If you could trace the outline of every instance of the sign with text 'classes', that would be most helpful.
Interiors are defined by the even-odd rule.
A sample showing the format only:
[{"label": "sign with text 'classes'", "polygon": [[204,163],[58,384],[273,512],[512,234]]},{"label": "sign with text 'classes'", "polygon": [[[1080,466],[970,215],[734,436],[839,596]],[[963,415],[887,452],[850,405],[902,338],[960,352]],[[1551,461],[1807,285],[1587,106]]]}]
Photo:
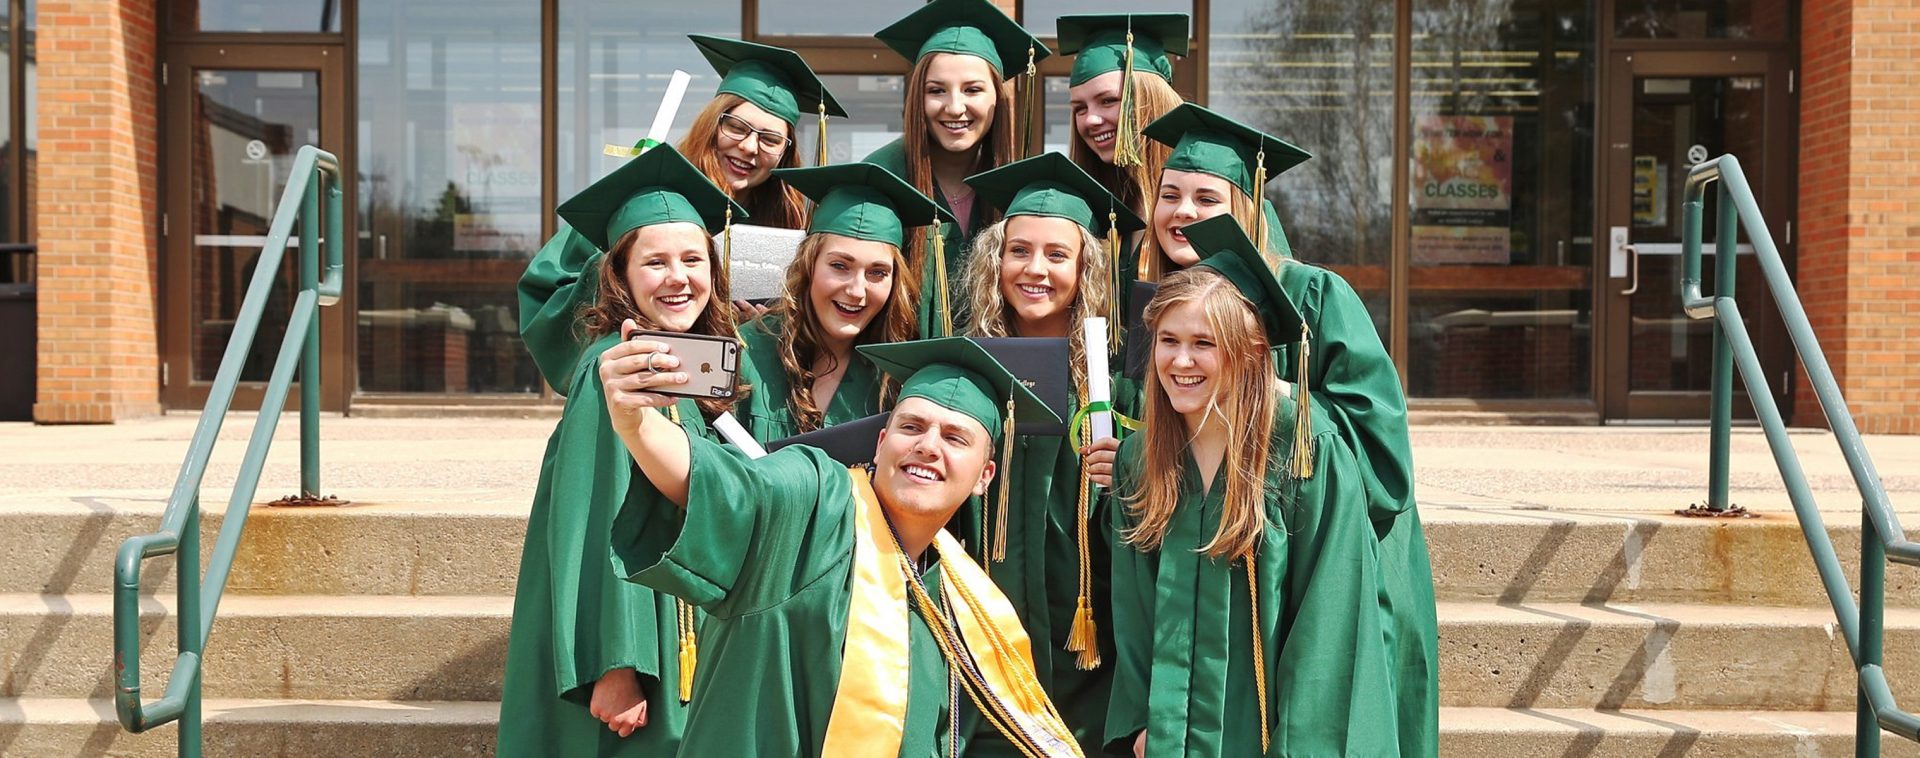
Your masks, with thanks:
[{"label": "sign with text 'classes'", "polygon": [[1412,252],[1415,264],[1509,264],[1512,210],[1512,117],[1503,116],[1455,116],[1427,115],[1415,120],[1413,181]]}]

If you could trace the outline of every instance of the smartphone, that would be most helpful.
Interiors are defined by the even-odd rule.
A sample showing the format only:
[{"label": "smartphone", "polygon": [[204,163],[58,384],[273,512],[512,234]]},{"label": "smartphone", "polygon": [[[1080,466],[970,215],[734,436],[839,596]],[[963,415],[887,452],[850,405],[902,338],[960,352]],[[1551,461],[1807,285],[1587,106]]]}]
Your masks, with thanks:
[{"label": "smartphone", "polygon": [[739,355],[739,345],[734,339],[724,337],[634,329],[625,336],[626,340],[643,339],[664,343],[670,347],[670,354],[681,362],[677,371],[687,373],[690,378],[688,383],[653,387],[651,391],[668,395],[700,399],[704,398],[727,399],[735,396]]}]

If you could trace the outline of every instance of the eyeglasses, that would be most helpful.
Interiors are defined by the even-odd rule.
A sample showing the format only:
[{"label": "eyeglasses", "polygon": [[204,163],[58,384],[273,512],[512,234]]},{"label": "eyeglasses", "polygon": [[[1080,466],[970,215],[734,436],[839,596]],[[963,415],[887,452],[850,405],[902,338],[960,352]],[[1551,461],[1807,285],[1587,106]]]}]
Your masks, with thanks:
[{"label": "eyeglasses", "polygon": [[730,114],[721,114],[719,118],[719,133],[728,140],[737,143],[743,142],[750,136],[756,136],[761,149],[771,154],[782,154],[790,143],[789,138],[776,132],[754,128],[745,120]]}]

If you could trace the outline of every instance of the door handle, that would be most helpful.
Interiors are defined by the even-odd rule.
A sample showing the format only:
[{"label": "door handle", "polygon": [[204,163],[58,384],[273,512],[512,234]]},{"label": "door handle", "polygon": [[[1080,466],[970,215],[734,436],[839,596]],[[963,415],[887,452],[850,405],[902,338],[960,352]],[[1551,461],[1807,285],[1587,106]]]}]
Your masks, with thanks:
[{"label": "door handle", "polygon": [[1626,244],[1621,247],[1628,260],[1630,275],[1630,284],[1627,288],[1620,291],[1619,295],[1630,296],[1636,294],[1640,286],[1640,264],[1637,250],[1632,244]]}]

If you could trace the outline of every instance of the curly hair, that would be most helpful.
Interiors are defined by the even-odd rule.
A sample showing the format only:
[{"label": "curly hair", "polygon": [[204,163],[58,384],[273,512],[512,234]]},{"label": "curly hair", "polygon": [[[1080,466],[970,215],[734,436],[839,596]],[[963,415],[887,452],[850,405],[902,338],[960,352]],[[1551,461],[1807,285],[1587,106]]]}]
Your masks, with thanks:
[{"label": "curly hair", "polygon": [[[824,424],[825,412],[813,395],[812,385],[821,372],[813,368],[823,357],[829,361],[825,374],[839,368],[823,348],[825,340],[818,316],[813,310],[811,293],[814,267],[830,245],[827,232],[807,235],[785,273],[781,299],[768,313],[784,317],[785,327],[778,336],[778,356],[789,381],[789,403],[799,433],[819,429]],[[892,255],[893,283],[887,302],[853,341],[855,345],[913,340],[917,330],[918,273],[907,264],[900,248],[887,244]],[[887,405],[895,388],[891,378],[882,377],[881,404]]]},{"label": "curly hair", "polygon": [[[1013,308],[1007,304],[1002,288],[1001,261],[1007,239],[1006,228],[1014,219],[1009,218],[987,227],[976,239],[965,270],[965,289],[971,305],[971,320],[966,331],[970,336],[985,337],[1018,336]],[[1074,385],[1083,392],[1086,385],[1086,349],[1083,330],[1076,327],[1089,317],[1108,317],[1112,304],[1111,281],[1112,253],[1101,238],[1075,224],[1081,238],[1076,295],[1070,309],[1069,336]]]}]

